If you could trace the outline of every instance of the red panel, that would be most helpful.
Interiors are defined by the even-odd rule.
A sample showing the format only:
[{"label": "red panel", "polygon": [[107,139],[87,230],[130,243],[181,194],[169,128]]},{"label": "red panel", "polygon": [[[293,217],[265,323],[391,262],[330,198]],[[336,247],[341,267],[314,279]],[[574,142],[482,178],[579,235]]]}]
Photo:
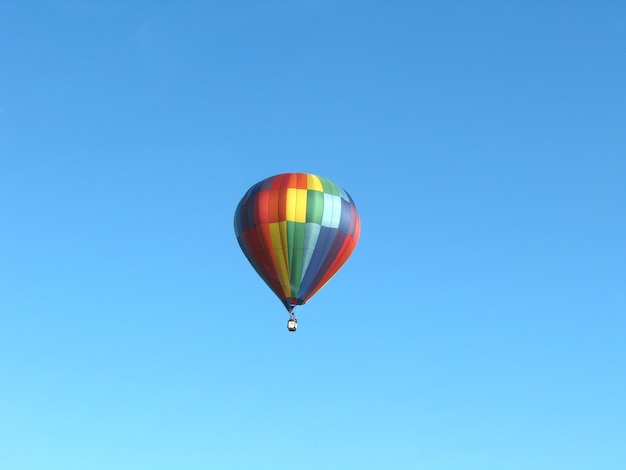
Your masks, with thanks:
[{"label": "red panel", "polygon": [[282,179],[281,185],[279,191],[279,201],[278,205],[279,221],[284,221],[287,219],[286,214],[287,202],[286,204],[287,195],[288,191],[286,190],[290,187],[294,187],[291,184],[292,177],[295,175],[290,174],[286,174]]},{"label": "red panel", "polygon": [[266,246],[264,234],[265,229],[269,238],[269,228],[266,223],[245,231],[245,237],[251,250],[250,254],[256,263],[261,275],[272,290],[282,299],[283,297],[282,289],[276,275],[276,269],[273,257],[270,250],[271,246]]},{"label": "red panel", "polygon": [[248,245],[250,252],[246,253],[249,259],[252,258],[256,264],[257,268],[265,275],[266,267],[265,268],[266,263],[264,259],[262,246],[260,245],[256,231],[256,228],[252,228],[244,231],[245,239]]},{"label": "red panel", "polygon": [[280,193],[278,189],[272,189],[267,193],[269,193],[268,208],[269,222],[279,222],[279,195]]},{"label": "red panel", "polygon": [[257,195],[255,203],[255,224],[269,223],[270,219],[269,212],[269,191],[260,191]]},{"label": "red panel", "polygon": [[272,181],[271,188],[272,190],[276,189],[280,189],[285,183],[285,181],[289,179],[288,178],[289,174],[282,174],[274,177]]}]

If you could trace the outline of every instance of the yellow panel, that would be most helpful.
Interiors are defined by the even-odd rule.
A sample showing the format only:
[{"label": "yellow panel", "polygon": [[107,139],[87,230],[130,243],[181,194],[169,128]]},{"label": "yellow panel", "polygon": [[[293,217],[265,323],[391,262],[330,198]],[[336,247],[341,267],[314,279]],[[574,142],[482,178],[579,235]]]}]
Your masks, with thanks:
[{"label": "yellow panel", "polygon": [[297,189],[296,214],[295,222],[299,222],[304,223],[306,222],[307,202],[307,189]]},{"label": "yellow panel", "polygon": [[271,242],[271,246],[272,250],[282,250],[282,243],[280,233],[279,222],[268,223],[270,234]]},{"label": "yellow panel", "polygon": [[316,175],[308,174],[307,175],[307,186],[309,190],[314,190],[318,191],[323,192],[323,188],[322,184],[320,180]]},{"label": "yellow panel", "polygon": [[296,188],[288,188],[285,202],[286,206],[285,217],[286,215],[286,220],[293,221],[295,220],[296,196]]},{"label": "yellow panel", "polygon": [[306,223],[306,212],[307,190],[305,189],[287,188],[286,207],[286,217],[287,221]]},{"label": "yellow panel", "polygon": [[289,248],[287,232],[287,222],[283,221],[278,223],[279,227],[279,231],[281,240],[281,247],[286,268],[287,272],[287,277],[288,283],[290,278],[289,271]]},{"label": "yellow panel", "polygon": [[285,297],[291,297],[291,291],[289,271],[287,261],[288,259],[287,244],[282,242],[286,241],[286,223],[269,223],[270,234],[272,242],[273,254],[276,264],[277,272]]}]

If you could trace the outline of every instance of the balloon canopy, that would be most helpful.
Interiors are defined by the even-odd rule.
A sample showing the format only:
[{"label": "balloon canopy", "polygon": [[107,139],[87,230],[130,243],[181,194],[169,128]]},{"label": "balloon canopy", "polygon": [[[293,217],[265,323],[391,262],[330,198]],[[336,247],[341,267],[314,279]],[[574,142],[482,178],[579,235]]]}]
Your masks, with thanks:
[{"label": "balloon canopy", "polygon": [[327,283],[346,261],[354,250],[360,236],[360,220],[354,202],[347,192],[330,180],[316,175],[303,173],[285,173],[268,178],[256,184],[249,189],[237,206],[234,219],[235,233],[240,246],[246,257],[263,280],[281,300],[290,313],[296,305],[302,305]]}]

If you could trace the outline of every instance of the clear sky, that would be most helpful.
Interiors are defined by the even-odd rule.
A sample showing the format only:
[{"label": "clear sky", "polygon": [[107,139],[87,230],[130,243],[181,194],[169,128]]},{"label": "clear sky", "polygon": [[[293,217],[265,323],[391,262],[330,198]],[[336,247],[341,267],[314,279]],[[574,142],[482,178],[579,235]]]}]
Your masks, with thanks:
[{"label": "clear sky", "polygon": [[[5,470],[183,470],[218,469],[623,470],[626,466],[626,3],[622,1],[182,1],[5,0],[0,2],[0,469]],[[235,240],[232,219],[237,202],[254,182],[289,170],[316,173],[337,182],[353,196],[362,218],[362,238],[350,261],[299,313],[299,332],[287,333],[285,308],[252,270]]]}]

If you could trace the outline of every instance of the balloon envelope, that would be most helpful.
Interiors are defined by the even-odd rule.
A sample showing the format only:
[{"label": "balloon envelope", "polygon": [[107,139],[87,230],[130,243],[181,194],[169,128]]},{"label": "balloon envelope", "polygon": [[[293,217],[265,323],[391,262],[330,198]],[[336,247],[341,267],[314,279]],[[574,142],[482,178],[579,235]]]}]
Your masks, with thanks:
[{"label": "balloon envelope", "polygon": [[345,190],[327,179],[316,175],[303,173],[285,173],[268,178],[251,187],[239,203],[235,213],[234,222],[236,237],[243,252],[256,271],[291,313],[295,305],[303,305],[335,274],[353,252],[360,236],[360,220],[354,202]]}]

